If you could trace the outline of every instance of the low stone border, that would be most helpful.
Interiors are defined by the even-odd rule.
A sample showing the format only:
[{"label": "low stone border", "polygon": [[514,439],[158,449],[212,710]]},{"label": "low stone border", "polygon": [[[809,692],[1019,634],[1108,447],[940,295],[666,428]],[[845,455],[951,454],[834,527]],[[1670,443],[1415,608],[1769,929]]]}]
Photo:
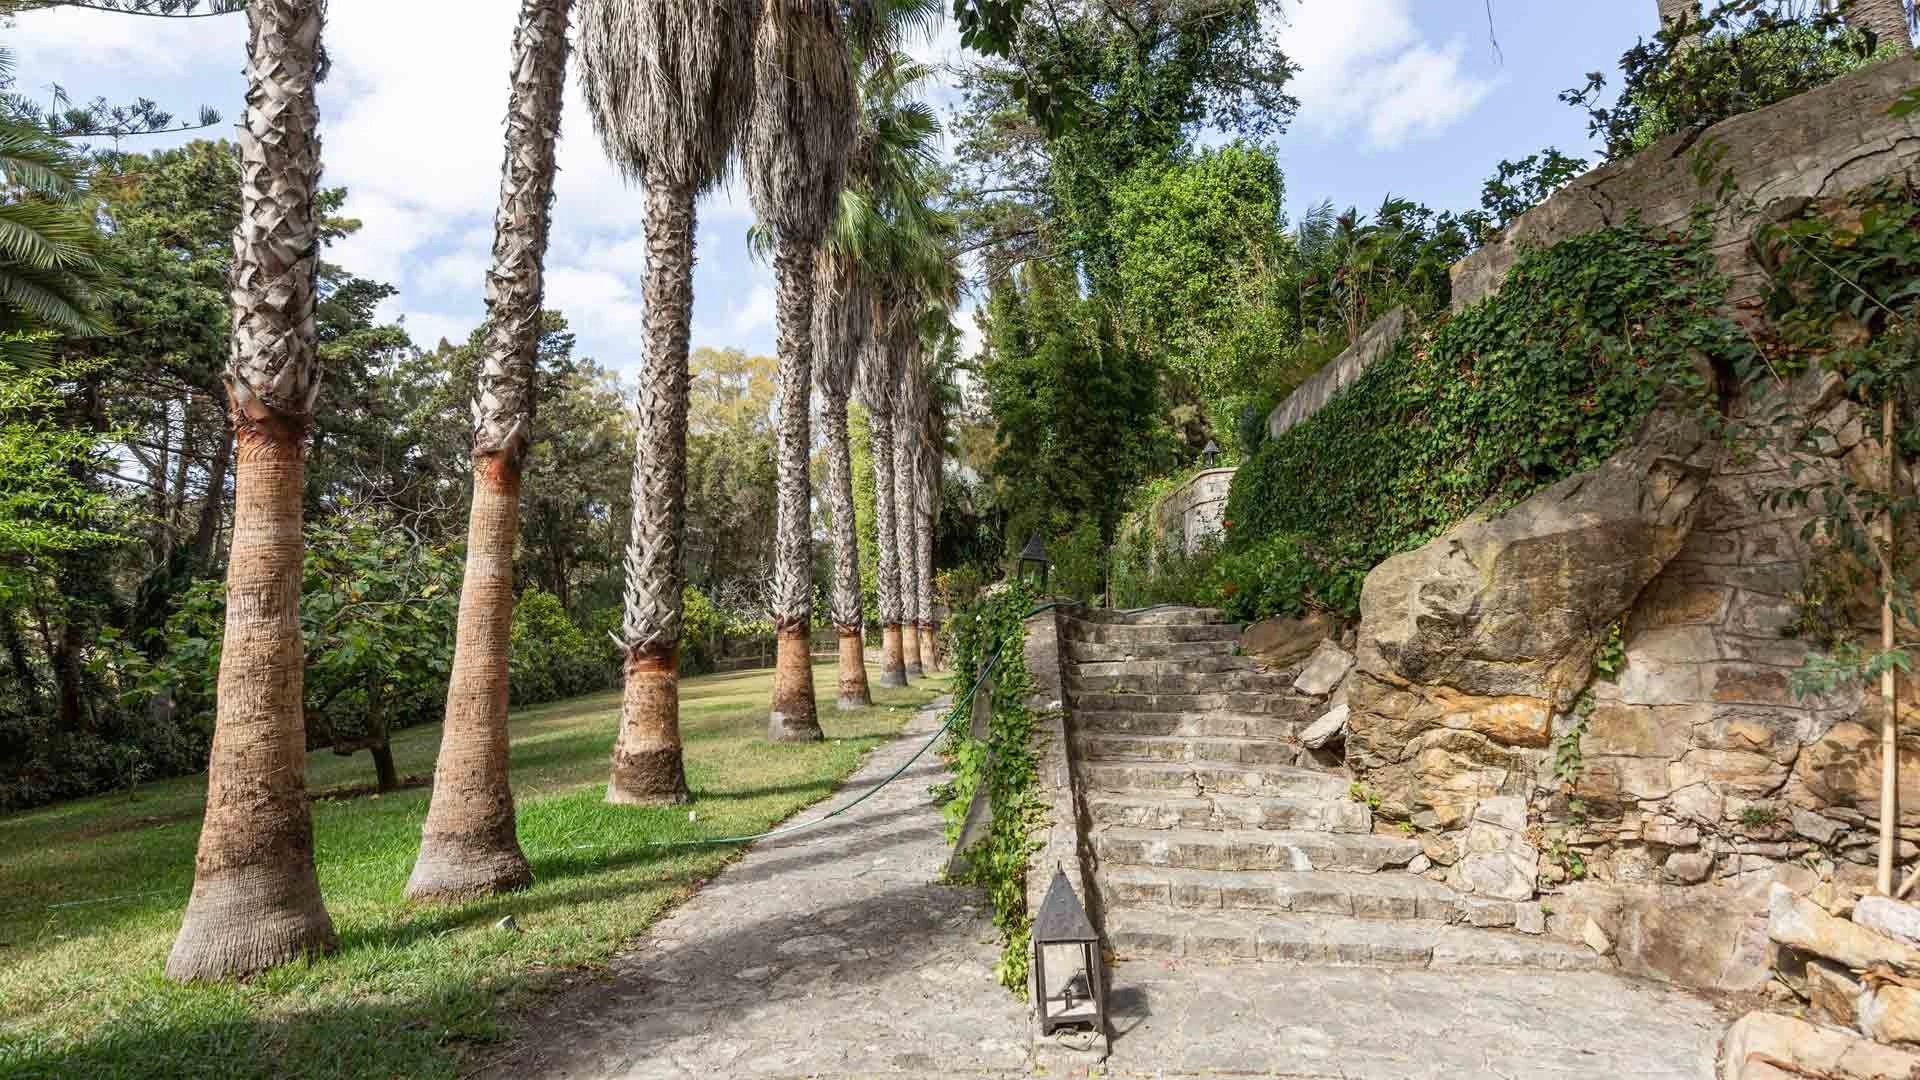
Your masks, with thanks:
[{"label": "low stone border", "polygon": [[[1037,912],[1057,867],[1064,869],[1082,902],[1092,908],[1092,875],[1082,854],[1080,822],[1084,814],[1084,794],[1077,782],[1067,730],[1064,687],[1062,609],[1050,609],[1027,619],[1025,657],[1036,690],[1029,703],[1034,712],[1034,736],[1038,756],[1037,785],[1047,808],[1043,832],[1027,863],[1026,898],[1028,913]],[[1029,1014],[1035,1064],[1065,1068],[1098,1064],[1109,1056],[1109,1036],[1104,1030],[1084,1035],[1059,1033],[1043,1038],[1040,1033],[1037,989],[1033,982],[1032,945],[1030,941]]]}]

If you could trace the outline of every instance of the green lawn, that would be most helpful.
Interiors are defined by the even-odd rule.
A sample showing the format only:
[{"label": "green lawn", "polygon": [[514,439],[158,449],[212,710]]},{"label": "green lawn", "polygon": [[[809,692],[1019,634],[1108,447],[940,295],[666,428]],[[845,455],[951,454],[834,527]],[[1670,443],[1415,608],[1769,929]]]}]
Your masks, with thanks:
[{"label": "green lawn", "polygon": [[[522,842],[538,880],[529,892],[442,909],[412,907],[401,899],[427,806],[427,788],[316,799],[314,814],[320,880],[342,944],[336,956],[271,972],[242,985],[179,987],[160,975],[190,887],[205,778],[185,778],[0,819],[0,1077],[219,1076],[225,1077],[456,1076],[492,1058],[514,1007],[606,957],[738,853],[737,846],[661,848],[647,842],[666,838],[739,835],[762,829],[827,796],[871,747],[900,730],[910,711],[945,687],[941,680],[876,694],[878,707],[845,715],[832,708],[838,685],[831,665],[815,668],[826,743],[775,747],[762,739],[772,672],[763,670],[693,678],[682,686],[682,720],[693,805],[674,809],[615,808],[602,801],[620,699],[615,692],[525,710],[512,716],[513,770]],[[366,755],[343,759],[323,751],[308,758],[309,789],[346,792],[372,779]],[[430,775],[440,732],[437,725],[400,732],[393,745],[401,774]],[[521,934],[494,927],[510,913]]]}]

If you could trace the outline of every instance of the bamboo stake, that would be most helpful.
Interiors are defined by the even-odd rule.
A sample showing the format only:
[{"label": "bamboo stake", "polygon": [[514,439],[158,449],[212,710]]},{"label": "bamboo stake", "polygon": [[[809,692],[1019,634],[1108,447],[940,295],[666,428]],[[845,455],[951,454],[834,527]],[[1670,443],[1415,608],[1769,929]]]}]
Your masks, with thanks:
[{"label": "bamboo stake", "polygon": [[[1882,763],[1877,889],[1881,895],[1893,896],[1898,814],[1897,707],[1897,669],[1889,663],[1880,679],[1885,708],[1880,736]],[[1892,600],[1895,529],[1891,504],[1897,493],[1894,400],[1890,392],[1883,403],[1883,444],[1886,455],[1889,506],[1883,511],[1884,541],[1881,558],[1881,642],[1883,654],[1891,652],[1895,644]]]}]

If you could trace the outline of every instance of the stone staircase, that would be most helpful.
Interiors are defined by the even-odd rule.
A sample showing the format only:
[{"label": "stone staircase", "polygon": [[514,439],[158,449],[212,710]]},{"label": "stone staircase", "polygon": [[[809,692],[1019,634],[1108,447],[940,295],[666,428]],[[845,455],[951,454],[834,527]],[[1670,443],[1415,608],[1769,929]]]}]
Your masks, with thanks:
[{"label": "stone staircase", "polygon": [[1326,707],[1323,700],[1294,690],[1295,671],[1267,672],[1237,653],[1239,630],[1216,610],[1160,608],[1130,613],[1083,610],[1063,622],[1070,723],[1098,894],[1094,902],[1118,958],[1170,957],[1426,967],[1472,965],[1559,970],[1606,969],[1612,964],[1584,946],[1501,928],[1540,924],[1538,904],[1470,897],[1406,869],[1423,855],[1417,839],[1376,826],[1368,806],[1350,797],[1350,781],[1337,766],[1319,764],[1298,742],[1299,733]]}]

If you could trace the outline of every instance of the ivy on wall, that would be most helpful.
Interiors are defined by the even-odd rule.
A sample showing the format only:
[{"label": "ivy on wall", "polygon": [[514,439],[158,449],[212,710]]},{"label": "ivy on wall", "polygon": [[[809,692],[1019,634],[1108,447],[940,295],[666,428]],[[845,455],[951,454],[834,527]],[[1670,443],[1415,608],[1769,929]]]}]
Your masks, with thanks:
[{"label": "ivy on wall", "polygon": [[1034,685],[1024,660],[1025,620],[1037,602],[1029,586],[1015,583],[982,597],[974,607],[955,614],[950,621],[953,663],[959,686],[971,686],[985,665],[1000,656],[992,674],[991,717],[986,740],[974,740],[965,728],[956,728],[945,749],[956,778],[947,789],[943,807],[948,843],[956,841],[968,807],[983,783],[987,787],[993,819],[988,836],[970,851],[959,881],[984,887],[992,906],[995,925],[1002,935],[1003,949],[995,973],[1002,983],[1017,993],[1026,993],[1031,919],[1025,901],[1027,860],[1035,845],[1032,834],[1046,809],[1037,796],[1038,761],[1032,743],[1034,717],[1026,704]]},{"label": "ivy on wall", "polygon": [[1521,257],[1497,294],[1427,330],[1409,333],[1317,414],[1261,447],[1235,477],[1227,513],[1230,540],[1214,571],[1215,600],[1243,620],[1319,607],[1354,613],[1364,573],[1387,557],[1420,545],[1479,509],[1498,510],[1555,481],[1598,464],[1621,446],[1664,393],[1705,397],[1705,369],[1743,370],[1753,349],[1744,334],[1718,310],[1725,288],[1708,252],[1709,229],[1669,236],[1632,224],[1593,232]]}]

